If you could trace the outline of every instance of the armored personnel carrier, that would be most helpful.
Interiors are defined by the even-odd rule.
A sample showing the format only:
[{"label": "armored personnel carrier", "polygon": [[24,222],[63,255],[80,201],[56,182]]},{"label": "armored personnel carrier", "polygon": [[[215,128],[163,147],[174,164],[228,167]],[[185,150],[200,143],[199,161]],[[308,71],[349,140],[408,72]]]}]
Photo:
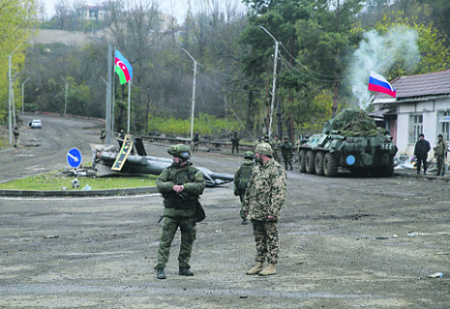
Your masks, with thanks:
[{"label": "armored personnel carrier", "polygon": [[362,110],[354,108],[350,108],[343,111],[325,124],[321,134],[315,134],[309,137],[307,141],[303,143],[299,143],[298,149],[299,157],[300,172],[305,173],[321,175],[332,177],[337,175],[339,167],[347,169],[356,174],[369,174],[373,176],[392,176],[394,169],[394,157],[398,149],[392,141],[392,138],[386,130],[375,126],[375,121]]}]

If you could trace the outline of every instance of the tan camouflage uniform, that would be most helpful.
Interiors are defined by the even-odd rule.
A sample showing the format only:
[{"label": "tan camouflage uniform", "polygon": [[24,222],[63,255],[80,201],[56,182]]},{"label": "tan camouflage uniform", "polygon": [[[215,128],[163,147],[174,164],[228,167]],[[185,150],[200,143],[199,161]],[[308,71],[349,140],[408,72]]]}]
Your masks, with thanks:
[{"label": "tan camouflage uniform", "polygon": [[[257,252],[255,262],[263,262],[267,259],[268,263],[276,264],[278,260],[279,243],[277,227],[281,208],[285,200],[286,194],[286,175],[284,170],[279,163],[272,159],[261,165],[259,164],[254,167],[250,181],[246,193],[244,203],[244,212],[248,212],[248,218],[252,220]],[[269,222],[268,215],[273,215],[276,219]]]},{"label": "tan camouflage uniform", "polygon": [[278,162],[281,162],[281,158],[280,154],[281,148],[282,143],[281,140],[277,139],[275,139],[272,146],[273,146],[273,155],[274,159]]}]

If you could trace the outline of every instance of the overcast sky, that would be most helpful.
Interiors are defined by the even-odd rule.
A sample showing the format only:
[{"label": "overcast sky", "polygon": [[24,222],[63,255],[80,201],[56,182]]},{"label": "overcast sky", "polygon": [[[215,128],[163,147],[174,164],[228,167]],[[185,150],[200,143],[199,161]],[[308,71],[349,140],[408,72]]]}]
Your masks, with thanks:
[{"label": "overcast sky", "polygon": [[[158,0],[160,10],[164,13],[171,15],[177,18],[177,22],[180,24],[183,22],[185,17],[188,10],[188,4],[189,0]],[[55,14],[55,4],[60,0],[37,0],[44,5],[45,10],[46,20]],[[191,2],[192,10],[195,12],[202,10],[206,7],[206,3],[211,2],[207,0],[190,0]],[[223,0],[219,2],[221,6],[222,5],[227,2],[236,3],[241,10],[244,10],[245,6],[241,2],[241,0]],[[83,0],[89,5],[96,5],[103,2],[106,2],[106,0]],[[74,2],[80,2],[75,0],[69,0],[71,7]]]}]

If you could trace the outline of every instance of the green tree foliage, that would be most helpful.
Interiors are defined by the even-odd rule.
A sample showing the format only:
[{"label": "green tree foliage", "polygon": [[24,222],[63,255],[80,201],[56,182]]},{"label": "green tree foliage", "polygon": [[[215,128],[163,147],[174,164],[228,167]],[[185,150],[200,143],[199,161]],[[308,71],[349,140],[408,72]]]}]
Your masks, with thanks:
[{"label": "green tree foliage", "polygon": [[[36,25],[36,2],[33,0],[4,0],[0,2],[0,56],[3,64],[8,64],[8,55],[12,55],[11,60],[12,76],[20,72],[25,58],[24,52],[26,48],[26,42]],[[8,113],[8,87],[9,83],[8,78],[8,65],[2,65],[0,68],[0,122],[3,122]],[[16,87],[20,84],[16,78],[13,88],[16,94],[21,93]],[[15,95],[16,103],[16,108],[20,107],[20,95]]]}]

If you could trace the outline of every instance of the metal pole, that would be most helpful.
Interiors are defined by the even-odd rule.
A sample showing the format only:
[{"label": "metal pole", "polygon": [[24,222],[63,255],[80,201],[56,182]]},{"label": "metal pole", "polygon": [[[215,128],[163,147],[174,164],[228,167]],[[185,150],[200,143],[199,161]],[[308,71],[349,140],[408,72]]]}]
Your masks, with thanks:
[{"label": "metal pole", "polygon": [[12,144],[12,124],[11,102],[11,92],[12,86],[11,88],[12,83],[11,72],[11,55],[8,56],[9,69],[8,73],[9,81],[8,96],[9,94],[8,103],[8,115],[9,133],[9,143]]},{"label": "metal pole", "polygon": [[22,84],[22,115],[24,112],[24,86],[29,79],[30,79],[30,77],[26,79]]},{"label": "metal pole", "polygon": [[108,76],[107,75],[106,104],[106,144],[110,144],[112,143],[111,128],[111,95],[112,73],[112,64],[113,66],[112,57],[112,48],[110,44],[108,44],[107,68],[107,72]]},{"label": "metal pole", "polygon": [[12,144],[12,113],[11,115],[12,109],[12,85],[11,68],[12,56],[16,51],[23,43],[23,42],[18,45],[8,57],[8,63],[9,69],[8,67],[9,87],[9,91],[8,89],[9,94],[8,107],[8,111],[9,117],[8,115],[9,133],[9,143]]},{"label": "metal pole", "polygon": [[273,79],[272,96],[270,112],[269,129],[269,138],[270,140],[272,130],[273,114],[275,97],[276,85],[277,64],[278,54],[279,43],[272,34],[269,33],[264,27],[260,26],[258,26],[262,29],[275,41],[275,45],[274,64]]},{"label": "metal pole", "polygon": [[65,82],[65,102],[64,117],[66,117],[67,108],[67,104],[68,88],[68,84],[67,80],[63,77],[62,78]]},{"label": "metal pole", "polygon": [[195,107],[195,97],[196,81],[197,65],[197,61],[190,55],[188,51],[183,48],[181,49],[193,60],[194,64],[193,86],[192,97],[191,117],[191,133],[190,131],[191,144],[193,141],[194,121]]},{"label": "metal pole", "polygon": [[128,83],[128,115],[127,130],[128,135],[130,132],[130,123],[131,107],[131,79]]}]

